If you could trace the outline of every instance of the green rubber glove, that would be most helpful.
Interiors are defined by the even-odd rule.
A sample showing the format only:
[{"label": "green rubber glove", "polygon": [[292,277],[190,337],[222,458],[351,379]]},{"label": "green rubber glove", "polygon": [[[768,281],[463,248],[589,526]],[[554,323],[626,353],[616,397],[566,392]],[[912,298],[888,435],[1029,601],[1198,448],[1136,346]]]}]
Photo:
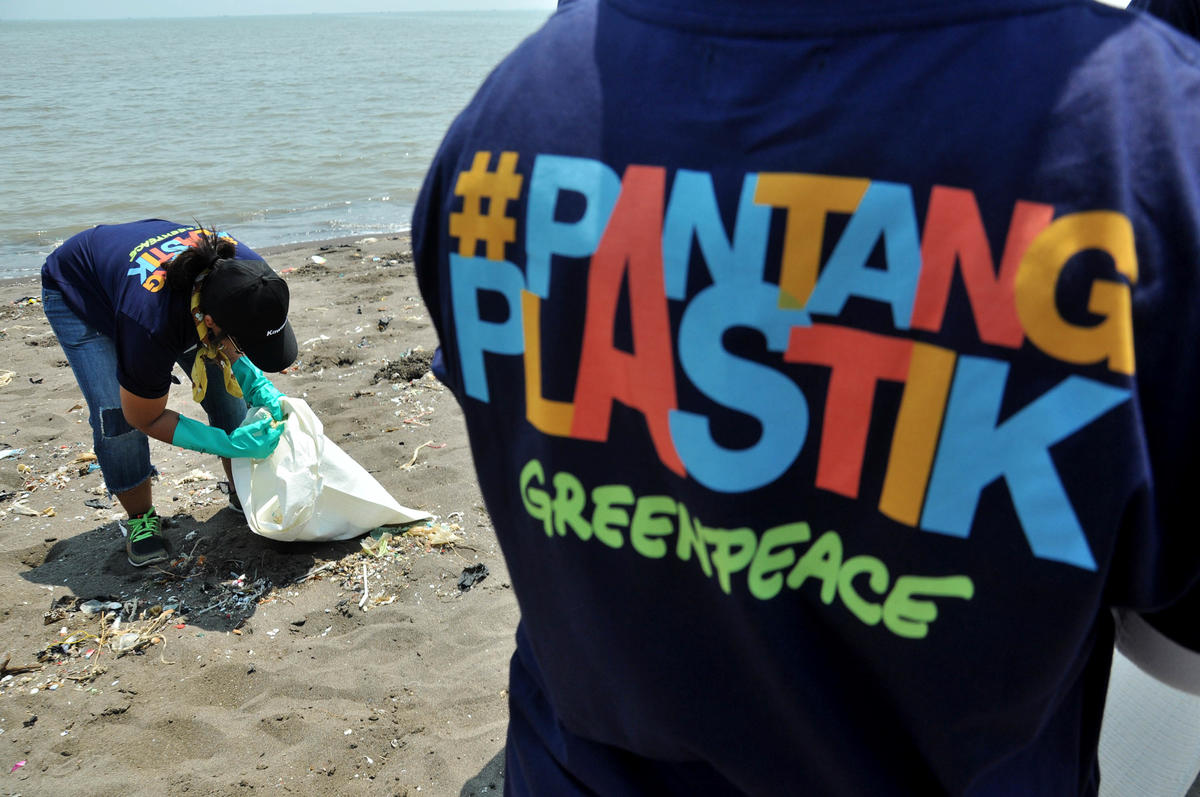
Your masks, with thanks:
[{"label": "green rubber glove", "polygon": [[277,447],[284,430],[284,424],[274,422],[268,417],[239,427],[230,433],[180,415],[171,444],[187,449],[229,458],[248,458],[262,459],[268,457]]},{"label": "green rubber glove", "polygon": [[266,408],[275,420],[283,420],[283,413],[279,400],[283,395],[269,380],[258,367],[253,364],[247,357],[242,356],[233,362],[231,369],[234,376],[243,392],[243,396],[251,406]]}]

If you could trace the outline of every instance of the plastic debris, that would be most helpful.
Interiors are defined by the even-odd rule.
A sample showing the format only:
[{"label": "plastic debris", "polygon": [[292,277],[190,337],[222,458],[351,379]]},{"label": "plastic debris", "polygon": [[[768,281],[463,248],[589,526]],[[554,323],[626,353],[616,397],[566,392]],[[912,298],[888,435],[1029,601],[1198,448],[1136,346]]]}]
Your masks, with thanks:
[{"label": "plastic debris", "polygon": [[110,643],[110,647],[116,652],[121,652],[130,650],[136,646],[141,640],[141,634],[134,632],[129,632],[119,636]]},{"label": "plastic debris", "polygon": [[22,760],[15,763],[10,770],[10,774],[18,770],[26,765],[26,760]]},{"label": "plastic debris", "polygon": [[119,611],[124,607],[121,603],[113,601],[104,602],[97,600],[90,600],[80,604],[79,608],[81,612],[88,615],[95,614],[105,611]]},{"label": "plastic debris", "polygon": [[201,468],[195,468],[180,478],[175,481],[175,485],[182,485],[207,481],[212,481],[217,478],[214,474]]},{"label": "plastic debris", "polygon": [[328,261],[324,257],[317,255],[313,255],[309,258],[311,262],[318,265],[323,265]]},{"label": "plastic debris", "polygon": [[487,567],[484,563],[480,562],[464,568],[460,577],[458,584],[460,590],[465,591],[469,590],[476,584],[482,581],[489,575],[489,571]]},{"label": "plastic debris", "polygon": [[463,539],[445,526],[429,522],[424,525],[411,527],[405,530],[403,536],[417,539],[429,546],[452,545]]},{"label": "plastic debris", "polygon": [[10,448],[0,451],[0,460],[11,457],[17,457],[24,453],[25,449]]}]

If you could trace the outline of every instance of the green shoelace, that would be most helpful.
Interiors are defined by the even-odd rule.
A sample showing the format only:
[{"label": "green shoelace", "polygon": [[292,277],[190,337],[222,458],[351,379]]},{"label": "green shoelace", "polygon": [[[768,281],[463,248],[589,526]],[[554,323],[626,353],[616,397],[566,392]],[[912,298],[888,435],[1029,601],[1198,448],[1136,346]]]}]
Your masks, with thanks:
[{"label": "green shoelace", "polygon": [[129,533],[131,542],[137,542],[150,537],[156,536],[159,525],[157,516],[151,512],[141,517],[130,518],[128,522]]}]

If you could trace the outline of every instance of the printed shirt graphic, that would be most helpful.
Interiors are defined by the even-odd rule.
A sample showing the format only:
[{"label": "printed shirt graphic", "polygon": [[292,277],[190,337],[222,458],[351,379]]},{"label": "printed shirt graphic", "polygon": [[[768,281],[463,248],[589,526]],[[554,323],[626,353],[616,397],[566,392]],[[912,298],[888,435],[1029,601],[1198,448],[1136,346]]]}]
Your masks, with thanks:
[{"label": "printed shirt graphic", "polygon": [[435,364],[464,407],[477,468],[521,605],[509,743],[522,767],[507,774],[513,793],[621,793],[1002,794],[1094,794],[1095,747],[1113,640],[1109,607],[1171,611],[1200,572],[1200,542],[1190,530],[1187,477],[1199,439],[1200,376],[1180,358],[1200,332],[1200,142],[1182,131],[1200,129],[1200,47],[1159,24],[1092,3],[993,2],[985,21],[966,11],[916,12],[900,2],[803,6],[773,1],[736,24],[745,9],[707,0],[683,16],[674,7],[627,1],[567,4],[492,75],[446,137],[413,216],[418,275],[443,345]]},{"label": "printed shirt graphic", "polygon": [[[159,219],[150,219],[124,224],[96,226],[72,236],[49,256],[42,270],[43,284],[61,290],[69,307],[101,333],[113,339],[117,347],[119,384],[136,395],[155,399],[169,392],[171,371],[178,357],[196,344],[195,326],[190,320],[187,295],[176,295],[166,290],[162,265],[197,241],[199,228]],[[261,260],[260,256],[239,243],[235,257]]]}]

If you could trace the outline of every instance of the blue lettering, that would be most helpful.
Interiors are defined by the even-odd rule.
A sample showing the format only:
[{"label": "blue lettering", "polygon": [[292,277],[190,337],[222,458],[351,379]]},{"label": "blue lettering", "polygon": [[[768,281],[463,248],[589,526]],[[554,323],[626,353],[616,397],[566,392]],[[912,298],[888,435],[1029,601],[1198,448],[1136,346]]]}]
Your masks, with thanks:
[{"label": "blue lettering", "polygon": [[[524,350],[520,296],[524,281],[520,269],[512,263],[449,253],[451,294],[458,351],[461,365],[464,390],[472,397],[485,402],[490,400],[483,352],[512,355],[522,354]],[[504,322],[485,321],[480,316],[478,293],[481,289],[502,294],[507,303],[508,317]]]},{"label": "blue lettering", "polygon": [[680,170],[675,177],[664,222],[663,235],[664,273],[667,297],[679,300],[685,299],[688,267],[694,234],[714,283],[736,280],[760,282],[763,276],[771,211],[770,207],[757,205],[754,200],[757,183],[757,174],[746,174],[741,192],[733,242],[727,237],[718,209],[712,177],[706,172]]},{"label": "blue lettering", "polygon": [[[573,257],[584,257],[593,254],[604,232],[621,187],[620,179],[609,166],[594,160],[562,156],[538,155],[535,161],[530,181],[526,220],[526,270],[529,290],[544,299],[549,297],[551,255],[556,254]],[[581,218],[573,222],[560,222],[554,218],[561,191],[573,191],[583,195],[587,204]]]},{"label": "blue lettering", "polygon": [[1019,520],[1032,551],[1039,558],[1063,562],[1087,570],[1097,569],[1092,553],[1049,454],[1049,448],[1129,398],[1129,391],[1073,375],[1066,379],[997,426],[997,421],[1009,370],[1008,364],[981,357],[961,356],[957,366],[936,461],[932,472],[921,528],[960,538],[968,537],[982,489],[999,477],[1005,478]]},{"label": "blue lettering", "polygon": [[[911,188],[907,185],[872,181],[820,275],[806,307],[810,313],[834,316],[840,315],[850,295],[874,299],[891,305],[894,326],[902,331],[909,328],[921,263],[919,238]],[[884,239],[887,271],[868,267],[867,261],[881,235]]]},{"label": "blue lettering", "polygon": [[675,409],[670,414],[671,435],[676,449],[689,474],[709,489],[730,493],[750,490],[769,484],[784,473],[802,450],[808,428],[808,403],[798,386],[788,377],[772,368],[733,356],[723,346],[722,337],[729,328],[747,327],[761,331],[770,350],[781,351],[787,347],[791,326],[809,324],[804,312],[778,309],[778,286],[766,283],[717,282],[696,295],[687,306],[681,321],[678,341],[679,361],[691,382],[713,400],[754,417],[763,427],[758,443],[741,450],[723,448],[713,440],[708,419],[702,415]]}]

